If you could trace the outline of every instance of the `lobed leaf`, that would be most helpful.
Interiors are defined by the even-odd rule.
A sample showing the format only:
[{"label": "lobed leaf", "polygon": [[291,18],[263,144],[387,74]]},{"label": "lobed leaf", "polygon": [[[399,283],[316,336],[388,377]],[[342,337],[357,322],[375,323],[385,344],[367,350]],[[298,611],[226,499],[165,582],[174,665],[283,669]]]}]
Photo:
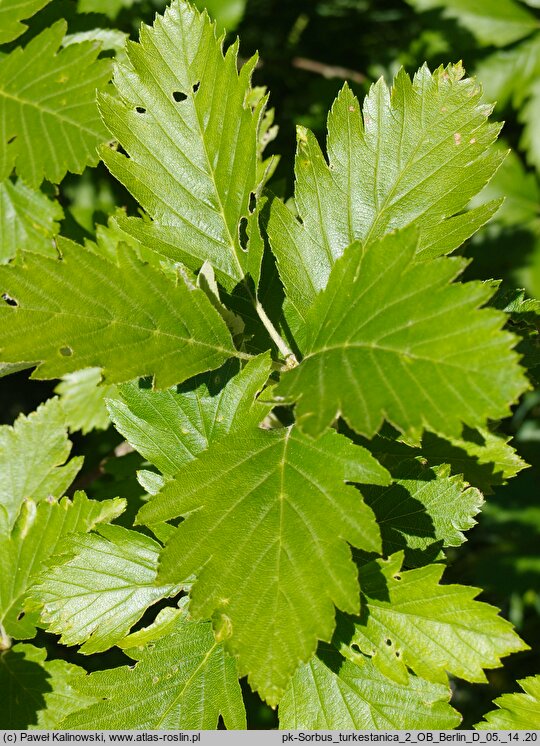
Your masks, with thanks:
[{"label": "lobed leaf", "polygon": [[474,600],[480,589],[457,585],[443,585],[439,583],[444,567],[440,565],[431,565],[402,572],[403,553],[399,552],[384,560],[377,560],[362,567],[359,574],[364,603],[360,620],[356,624],[350,643],[369,656],[375,665],[387,676],[399,682],[407,682],[409,678],[408,668],[429,681],[447,683],[446,673],[474,682],[487,682],[483,669],[501,667],[501,657],[529,647],[517,636],[509,622],[498,616],[498,608]]},{"label": "lobed leaf", "polygon": [[530,90],[528,99],[519,112],[519,119],[524,126],[520,146],[526,150],[528,163],[538,171],[540,169],[540,137],[536,123],[540,114],[540,85],[537,78],[532,85]]},{"label": "lobed leaf", "polygon": [[[517,108],[521,107],[529,92],[530,87],[540,72],[540,35],[536,34],[519,44],[506,49],[498,50],[479,61],[475,66],[476,78],[481,81],[484,92],[488,100],[496,100],[498,106],[502,110],[510,104]],[[519,189],[521,186],[518,180],[512,187]],[[514,153],[513,158],[519,161],[519,156]]]},{"label": "lobed leaf", "polygon": [[18,48],[0,60],[0,143],[2,150],[7,147],[0,169],[0,177],[5,179],[14,165],[19,175],[29,186],[38,187],[45,178],[55,183],[61,182],[67,171],[81,173],[87,165],[96,165],[98,158],[95,147],[107,139],[107,132],[99,117],[96,102],[96,89],[104,89],[110,77],[110,60],[97,60],[100,44],[89,42],[72,45],[59,50],[67,26],[65,21],[59,21],[31,40],[25,48]]},{"label": "lobed leaf", "polygon": [[461,545],[465,540],[464,532],[476,524],[474,517],[481,509],[483,498],[478,490],[465,485],[460,474],[451,476],[449,465],[430,468],[422,456],[416,458],[409,452],[384,454],[385,444],[377,442],[373,451],[378,460],[389,470],[392,476],[392,483],[385,487],[367,485],[362,488],[364,499],[374,512],[381,531],[385,556],[404,548],[407,566],[416,566],[442,558],[442,548]]},{"label": "lobed leaf", "polygon": [[154,523],[183,515],[184,519],[164,549],[158,576],[162,582],[181,582],[193,574],[198,575],[191,592],[190,612],[197,618],[214,617],[218,638],[227,638],[226,647],[237,656],[240,674],[247,674],[249,682],[271,704],[276,704],[299,662],[308,660],[316,648],[317,639],[330,639],[334,625],[335,605],[352,613],[358,610],[357,573],[346,542],[370,551],[380,551],[380,536],[372,513],[356,489],[343,483],[347,481],[386,483],[389,475],[365,449],[353,445],[342,436],[330,432],[315,442],[305,437],[295,427],[266,431],[258,429],[230,434],[187,465],[139,512],[138,521]]},{"label": "lobed leaf", "polygon": [[195,623],[184,618],[178,621],[173,631],[137,651],[137,664],[93,673],[78,682],[78,695],[97,697],[98,702],[67,717],[62,723],[62,728],[69,730],[133,729],[140,730],[217,729],[219,715],[227,728],[242,729],[246,727],[244,707],[234,661],[215,640],[209,622]]},{"label": "lobed leaf", "polygon": [[0,0],[0,44],[4,44],[12,41],[17,38],[26,31],[28,27],[22,21],[31,17],[49,3],[51,0]]},{"label": "lobed leaf", "polygon": [[0,624],[7,634],[20,639],[29,639],[36,634],[37,613],[25,613],[28,591],[50,562],[62,539],[71,534],[89,531],[99,523],[108,522],[117,517],[125,508],[125,501],[118,498],[99,502],[88,499],[83,492],[77,492],[72,500],[65,498],[59,501],[49,498],[37,504],[28,499],[24,501],[12,531],[0,535]]},{"label": "lobed leaf", "polygon": [[99,13],[107,15],[111,19],[115,19],[116,17],[123,8],[130,8],[139,3],[142,0],[78,0],[77,5],[77,9],[79,13]]},{"label": "lobed leaf", "polygon": [[540,729],[540,675],[536,675],[518,681],[523,691],[522,693],[505,694],[493,701],[499,709],[489,712],[484,716],[484,720],[473,727],[478,730],[525,730]]},{"label": "lobed leaf", "polygon": [[294,730],[361,730],[452,729],[460,723],[460,716],[448,703],[450,692],[448,687],[430,682],[411,675],[406,684],[396,682],[384,676],[375,665],[364,656],[356,656],[356,662],[342,658],[334,651],[325,650],[298,669],[280,704],[279,713],[281,729]]},{"label": "lobed leaf", "polygon": [[120,97],[102,96],[101,103],[102,118],[129,157],[113,149],[102,148],[102,158],[113,175],[126,186],[152,218],[151,222],[140,219],[119,219],[119,226],[153,252],[198,270],[207,259],[216,271],[218,279],[229,291],[248,274],[258,283],[263,246],[262,240],[249,241],[249,251],[240,239],[245,222],[250,234],[258,234],[257,213],[249,211],[250,195],[259,189],[257,173],[259,129],[267,98],[259,98],[250,106],[250,78],[256,62],[256,57],[237,69],[237,43],[222,52],[223,39],[217,40],[215,29],[206,13],[201,13],[184,0],[174,0],[162,16],[157,16],[153,27],[141,26],[140,43],[127,45],[127,64],[116,66],[114,82]]},{"label": "lobed leaf", "polygon": [[477,283],[449,284],[464,266],[461,260],[444,258],[427,262],[415,262],[416,236],[411,228],[363,246],[353,242],[333,268],[327,287],[317,298],[307,316],[305,358],[299,366],[284,375],[275,392],[289,402],[296,401],[296,420],[301,429],[312,436],[320,435],[340,414],[356,432],[371,438],[386,420],[415,440],[425,428],[449,437],[460,437],[463,422],[473,428],[485,426],[487,420],[508,416],[511,405],[529,385],[512,349],[515,337],[500,330],[505,320],[504,315],[491,309],[477,309],[493,295],[489,285]]},{"label": "lobed leaf", "polygon": [[0,712],[0,728],[8,730],[17,729],[57,729],[62,719],[71,712],[86,706],[95,701],[93,696],[76,694],[76,681],[85,675],[84,669],[61,660],[46,660],[47,650],[29,644],[19,643],[0,655],[0,689],[3,694],[3,706]]},{"label": "lobed leaf", "polygon": [[520,3],[513,0],[499,0],[495,3],[490,0],[406,0],[409,4],[421,11],[429,10],[433,8],[443,8],[445,16],[455,19],[475,36],[478,41],[484,45],[505,46],[529,35],[539,27],[535,17]]},{"label": "lobed leaf", "polygon": [[120,382],[140,376],[153,375],[155,387],[163,388],[220,365],[236,353],[226,326],[203,292],[180,278],[175,283],[158,269],[140,262],[127,247],[119,247],[117,262],[113,261],[64,239],[61,244],[62,258],[53,259],[35,254],[26,254],[22,264],[0,268],[0,289],[11,301],[0,307],[0,319],[4,325],[0,334],[1,359],[10,362],[28,361],[40,363],[33,377],[53,378],[88,367],[101,367],[106,384]]},{"label": "lobed leaf", "polygon": [[160,600],[178,594],[183,587],[172,585],[160,585],[156,582],[158,559],[161,545],[143,534],[114,525],[98,527],[97,533],[72,535],[58,548],[57,555],[48,565],[47,573],[33,585],[31,598],[41,607],[41,621],[47,625],[48,631],[61,635],[60,642],[66,645],[82,644],[78,652],[85,654],[101,652],[113,646],[127,634],[134,623],[138,621],[148,607]]},{"label": "lobed leaf", "polygon": [[64,414],[59,401],[55,398],[40,405],[36,411],[27,416],[20,415],[13,426],[0,426],[0,470],[4,476],[0,482],[0,505],[5,509],[7,518],[7,529],[11,529],[22,505],[25,500],[32,500],[36,503],[47,498],[60,498],[72,482],[82,466],[83,457],[76,457],[65,463],[71,451],[71,443],[68,438]]},{"label": "lobed leaf", "polygon": [[52,256],[56,256],[56,249],[53,239],[58,233],[60,229],[59,221],[63,218],[64,214],[60,204],[56,201],[48,199],[42,192],[29,188],[20,180],[14,183],[7,179],[0,182],[0,263],[5,263],[15,257],[18,251],[25,251],[29,250]]},{"label": "lobed leaf", "polygon": [[173,476],[186,464],[229,433],[257,427],[274,405],[257,401],[256,397],[265,385],[271,372],[271,361],[269,353],[265,353],[248,362],[242,370],[231,378],[231,372],[237,367],[228,362],[221,370],[200,377],[189,383],[162,391],[153,391],[143,382],[124,384],[118,390],[119,398],[111,398],[107,404],[114,426],[138,452],[157,467],[164,475]]},{"label": "lobed leaf", "polygon": [[272,201],[268,223],[268,235],[289,302],[294,310],[292,321],[295,331],[301,326],[318,292],[325,287],[333,265],[355,239],[367,244],[414,222],[420,240],[416,250],[421,259],[430,258],[451,252],[491,217],[500,202],[491,202],[464,212],[470,199],[479,192],[500,165],[504,155],[489,148],[497,136],[500,126],[486,122],[492,107],[480,103],[481,90],[474,80],[462,79],[464,70],[456,65],[430,73],[426,66],[420,69],[412,82],[404,71],[399,72],[390,91],[381,78],[369,91],[361,115],[359,102],[346,84],[339,94],[328,117],[327,162],[313,134],[299,127],[296,163],[295,203],[299,219],[278,199]]},{"label": "lobed leaf", "polygon": [[486,494],[493,494],[493,486],[505,484],[507,480],[515,476],[528,465],[510,444],[511,437],[503,437],[483,428],[476,430],[465,430],[461,438],[453,438],[449,442],[427,432],[422,440],[421,451],[431,464],[449,464],[454,474],[462,474],[465,480]]}]

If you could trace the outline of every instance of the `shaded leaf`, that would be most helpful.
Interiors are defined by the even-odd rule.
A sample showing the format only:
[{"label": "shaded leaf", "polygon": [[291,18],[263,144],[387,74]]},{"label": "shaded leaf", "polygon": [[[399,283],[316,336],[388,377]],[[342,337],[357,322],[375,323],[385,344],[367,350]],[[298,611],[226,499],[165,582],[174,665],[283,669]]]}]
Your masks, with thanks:
[{"label": "shaded leaf", "polygon": [[[527,96],[531,85],[540,73],[540,35],[535,35],[525,41],[508,49],[499,50],[479,61],[475,68],[477,79],[481,81],[483,90],[487,100],[497,100],[497,105],[501,109],[511,103],[514,107],[519,108]],[[514,187],[519,188],[519,182]]]},{"label": "shaded leaf", "polygon": [[0,689],[3,694],[3,705],[0,711],[0,729],[51,729],[58,728],[61,720],[70,712],[89,705],[95,699],[87,695],[78,695],[75,690],[77,680],[85,675],[84,669],[61,660],[46,661],[47,650],[28,644],[20,643],[0,655]]},{"label": "shaded leaf", "polygon": [[431,464],[449,464],[454,473],[463,475],[466,481],[478,488],[485,494],[492,494],[494,486],[505,484],[507,480],[517,475],[527,465],[510,444],[511,438],[493,433],[486,429],[471,430],[466,428],[461,438],[453,438],[449,442],[427,432],[422,440],[422,452]]},{"label": "shaded leaf", "polygon": [[540,83],[536,80],[530,90],[528,99],[519,112],[519,119],[524,124],[523,134],[519,145],[527,151],[527,160],[535,169],[540,170],[540,137],[537,124],[540,113]]},{"label": "shaded leaf", "polygon": [[443,8],[445,16],[455,19],[475,36],[478,41],[485,45],[505,46],[529,35],[538,28],[538,23],[535,17],[520,4],[514,0],[498,0],[494,2],[490,0],[407,0],[412,6],[421,11],[429,10],[433,8]]},{"label": "shaded leaf", "polygon": [[409,451],[384,454],[386,443],[377,441],[373,453],[390,472],[393,478],[392,483],[388,487],[363,486],[362,491],[366,502],[374,512],[381,531],[384,553],[387,555],[399,549],[405,549],[406,566],[421,565],[442,557],[441,548],[461,545],[465,540],[464,532],[476,524],[474,517],[480,510],[484,499],[477,489],[466,487],[460,475],[450,476],[450,469],[447,465],[429,468],[424,457]]},{"label": "shaded leaf", "polygon": [[227,728],[242,729],[246,727],[244,708],[234,660],[225,653],[223,645],[215,642],[210,622],[196,623],[183,619],[176,622],[175,630],[137,651],[137,663],[131,667],[127,666],[93,673],[78,683],[79,695],[96,697],[99,701],[87,708],[69,716],[62,722],[62,727],[69,730],[102,729],[172,730],[185,729],[216,729],[220,714]]}]

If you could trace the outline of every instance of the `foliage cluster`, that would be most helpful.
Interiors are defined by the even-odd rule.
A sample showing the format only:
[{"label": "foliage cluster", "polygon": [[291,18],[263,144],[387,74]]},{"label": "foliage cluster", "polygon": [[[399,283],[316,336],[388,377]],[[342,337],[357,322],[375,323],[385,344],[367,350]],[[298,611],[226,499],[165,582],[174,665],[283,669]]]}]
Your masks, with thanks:
[{"label": "foliage cluster", "polygon": [[[258,55],[239,57],[239,44],[225,34],[238,26],[249,47],[273,0],[207,2],[210,14],[182,0],[164,9],[159,2],[0,0],[0,371],[9,393],[36,380],[56,382],[43,404],[0,429],[0,687],[7,696],[3,728],[242,728],[274,725],[288,729],[444,729],[474,722],[478,728],[536,728],[540,720],[539,669],[530,631],[538,627],[540,562],[534,550],[540,519],[533,488],[537,471],[540,302],[531,297],[540,285],[538,100],[539,17],[535,2],[477,0],[473,9],[458,0],[330,0],[300,4],[270,28]],[[321,28],[338,29],[361,16],[371,59],[314,60]],[[475,711],[470,693],[513,652],[525,665],[519,690]],[[275,84],[285,121],[298,119],[294,157],[286,133],[279,135],[263,79],[273,82],[279,48],[291,64],[291,76]],[[489,99],[460,63],[437,64],[452,37],[486,85]],[[321,72],[319,94],[303,112],[294,86]],[[509,138],[518,150],[508,155],[489,97],[510,114]],[[386,56],[375,57],[376,28],[388,35]],[[504,610],[478,598],[480,581]],[[408,42],[395,31],[405,17],[412,20]],[[523,235],[528,250],[503,255]],[[332,101],[323,124],[320,107],[332,90]],[[419,68],[411,78],[398,63]],[[489,700],[501,691],[491,682]]]}]

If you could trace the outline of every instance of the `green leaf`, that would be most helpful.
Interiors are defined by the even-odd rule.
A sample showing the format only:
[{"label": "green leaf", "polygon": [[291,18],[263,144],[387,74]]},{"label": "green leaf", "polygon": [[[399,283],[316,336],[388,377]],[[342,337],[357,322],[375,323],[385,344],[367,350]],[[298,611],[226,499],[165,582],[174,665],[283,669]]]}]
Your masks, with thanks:
[{"label": "green leaf", "polygon": [[65,416],[65,420],[71,432],[81,430],[84,435],[94,429],[106,429],[110,422],[105,402],[105,398],[116,395],[116,386],[99,385],[101,381],[101,372],[99,368],[87,368],[64,375],[61,381],[54,390],[59,396]]},{"label": "green leaf", "polygon": [[493,494],[492,487],[504,484],[528,466],[509,443],[511,437],[503,437],[482,428],[478,430],[465,429],[463,436],[447,441],[427,432],[423,437],[421,451],[430,464],[449,464],[454,474],[462,474],[466,481],[486,494]]},{"label": "green leaf", "polygon": [[14,183],[7,179],[0,182],[0,263],[4,263],[12,259],[20,251],[30,250],[56,257],[56,250],[53,239],[60,229],[59,221],[63,218],[64,214],[60,204],[56,201],[48,199],[42,192],[29,188],[20,180]]},{"label": "green leaf", "polygon": [[9,529],[12,527],[23,501],[29,499],[38,502],[52,496],[56,498],[61,497],[72,482],[82,466],[83,457],[76,457],[65,463],[71,451],[71,443],[67,436],[67,429],[63,411],[58,399],[54,398],[44,403],[34,412],[27,416],[20,415],[13,426],[0,426],[0,472],[4,475],[0,482],[0,504],[6,509]]},{"label": "green leaf", "polygon": [[153,375],[155,387],[163,388],[220,365],[236,353],[226,326],[201,289],[187,284],[180,276],[176,284],[156,268],[141,263],[127,247],[119,247],[117,262],[112,262],[89,250],[65,240],[60,244],[62,259],[55,259],[27,253],[19,266],[0,267],[0,289],[18,304],[14,307],[4,304],[0,309],[0,320],[5,323],[0,335],[1,358],[9,362],[32,361],[41,363],[33,375],[40,378],[53,378],[91,366],[102,367],[104,382],[113,383],[129,380],[138,376]]},{"label": "green leaf", "polygon": [[187,597],[182,597],[179,602],[179,608],[165,607],[159,611],[154,621],[148,626],[137,630],[119,641],[118,646],[134,657],[138,656],[140,650],[144,648],[150,643],[162,638],[174,631],[178,623],[178,620],[184,617],[186,613],[185,608]]},{"label": "green leaf", "polygon": [[385,555],[404,548],[407,566],[416,566],[442,557],[441,547],[460,546],[465,540],[464,532],[476,524],[474,517],[480,510],[484,498],[477,489],[466,486],[460,474],[450,476],[450,468],[447,464],[430,468],[423,451],[411,449],[401,443],[377,437],[370,445],[373,455],[392,473],[392,483],[387,487],[363,486],[362,491],[366,502],[374,512],[381,531]]},{"label": "green leaf", "polygon": [[356,626],[350,643],[364,652],[383,673],[398,682],[408,682],[409,676],[408,669],[430,681],[446,683],[448,673],[472,682],[487,682],[483,669],[501,667],[500,657],[529,647],[517,636],[509,622],[498,616],[498,608],[474,600],[480,589],[457,585],[441,585],[439,582],[444,569],[443,565],[431,565],[402,572],[403,553],[399,552],[384,560],[377,560],[360,568],[359,578],[363,596],[363,612]]},{"label": "green leaf", "polygon": [[143,534],[114,525],[100,527],[97,533],[72,535],[57,549],[57,555],[49,564],[46,574],[32,587],[31,596],[42,608],[41,621],[47,625],[48,631],[61,635],[60,642],[66,645],[82,644],[78,652],[88,654],[105,651],[123,638],[148,607],[161,599],[178,594],[183,587],[171,585],[157,585],[156,580],[158,560],[161,545]]},{"label": "green leaf", "polygon": [[0,171],[0,178],[6,177],[14,164],[19,175],[28,185],[38,187],[44,178],[55,183],[60,182],[68,170],[80,174],[87,165],[95,165],[98,160],[96,146],[107,139],[107,131],[100,120],[96,104],[96,89],[104,89],[110,77],[110,60],[97,60],[100,44],[87,42],[59,49],[66,30],[66,21],[59,21],[29,42],[24,49],[18,48],[0,61],[0,146],[2,150],[10,140],[9,154]]},{"label": "green leaf", "polygon": [[65,36],[62,45],[65,47],[74,44],[91,41],[100,43],[102,50],[110,50],[114,52],[117,59],[123,59],[125,45],[129,35],[122,31],[116,29],[102,28],[95,28],[90,30],[73,33]]},{"label": "green leaf", "polygon": [[334,626],[334,604],[347,611],[358,611],[357,573],[346,542],[370,551],[380,550],[380,536],[371,510],[364,504],[360,492],[344,481],[387,483],[389,475],[368,452],[333,432],[314,442],[299,433],[295,427],[267,431],[258,429],[230,434],[186,466],[139,512],[138,521],[154,523],[181,515],[186,516],[163,551],[158,578],[163,582],[181,582],[193,574],[197,575],[191,594],[190,612],[198,619],[214,615],[216,635],[225,637],[232,631],[226,647],[237,656],[241,675],[247,674],[250,685],[272,704],[276,704],[299,662],[308,660],[316,649],[317,639],[330,639]]},{"label": "green leaf", "polygon": [[77,9],[79,13],[98,13],[106,15],[113,21],[123,8],[131,8],[142,0],[78,0]]},{"label": "green leaf", "polygon": [[202,10],[206,9],[209,14],[216,22],[219,32],[226,31],[234,31],[242,19],[244,14],[247,0],[195,0],[195,4]]},{"label": "green leaf", "polygon": [[62,723],[62,728],[69,730],[134,729],[141,730],[216,729],[220,714],[227,728],[244,729],[246,725],[244,708],[234,660],[225,653],[223,645],[215,642],[210,622],[195,623],[184,619],[177,622],[175,630],[153,643],[149,643],[137,653],[138,662],[132,667],[127,666],[93,673],[78,685],[79,695],[98,697],[100,701],[81,711],[68,716]]},{"label": "green leaf", "polygon": [[35,635],[36,613],[20,614],[24,611],[27,593],[39,574],[47,567],[61,540],[70,534],[89,531],[99,523],[111,521],[125,509],[125,501],[118,498],[100,502],[89,500],[83,493],[77,492],[72,501],[67,498],[58,501],[47,499],[37,504],[27,499],[23,504],[12,532],[0,535],[0,623],[8,635],[21,639],[28,639]]},{"label": "green leaf", "polygon": [[517,108],[521,107],[528,94],[531,85],[540,73],[540,35],[536,34],[524,42],[509,49],[499,50],[479,61],[475,68],[476,77],[482,83],[482,87],[487,100],[496,100],[500,111],[510,104]]},{"label": "green leaf", "polygon": [[[52,690],[44,693],[45,707],[38,711],[38,715],[36,729],[45,730],[54,730],[62,728],[61,722],[68,715],[90,705],[96,701],[92,695],[82,695],[77,692],[77,683],[86,676],[86,671],[80,667],[62,660],[45,661],[44,667],[48,677],[47,684]],[[15,651],[23,646],[27,648],[34,647],[27,644],[20,644],[15,647]]]},{"label": "green leaf", "polygon": [[505,694],[493,701],[499,709],[489,712],[484,716],[485,720],[473,726],[478,730],[527,730],[540,729],[540,675],[535,675],[518,681],[524,693]]},{"label": "green leaf", "polygon": [[452,729],[460,723],[460,716],[448,703],[450,692],[448,687],[426,681],[411,675],[406,684],[400,684],[385,677],[372,662],[362,656],[357,656],[356,664],[339,656],[336,651],[326,651],[299,668],[279,706],[280,728],[290,730],[361,730]]},{"label": "green leaf", "polygon": [[258,401],[256,397],[266,384],[271,371],[271,359],[267,352],[249,361],[242,370],[231,378],[231,373],[238,369],[235,364],[228,363],[220,370],[200,377],[186,384],[163,391],[152,391],[144,381],[122,385],[118,389],[119,399],[108,400],[108,408],[115,427],[138,452],[157,467],[164,475],[173,476],[186,464],[230,432],[238,432],[256,427],[265,417],[273,406]]},{"label": "green leaf", "polygon": [[0,45],[12,41],[25,32],[28,26],[20,21],[31,17],[50,2],[50,0],[0,0]]},{"label": "green leaf", "polygon": [[445,17],[454,18],[475,36],[478,41],[485,45],[505,46],[525,37],[538,29],[538,20],[519,3],[512,0],[498,0],[494,2],[490,0],[407,0],[412,6],[421,11],[430,10],[434,8],[443,8]]},{"label": "green leaf", "polygon": [[119,225],[153,252],[198,270],[207,259],[216,271],[218,279],[229,291],[249,273],[257,286],[263,246],[262,241],[250,241],[250,250],[246,251],[240,238],[242,224],[256,221],[256,213],[249,213],[250,194],[258,191],[257,169],[259,124],[263,115],[266,98],[259,99],[253,107],[246,101],[251,93],[250,78],[257,59],[252,59],[237,70],[237,43],[229,48],[224,56],[210,19],[182,0],[175,0],[162,16],[157,17],[153,27],[142,26],[139,45],[132,43],[127,47],[128,64],[116,67],[115,85],[120,97],[102,96],[101,109],[105,123],[128,154],[129,158],[114,149],[102,148],[102,158],[114,176],[126,186],[152,218],[152,222],[135,218],[119,220]]},{"label": "green leaf", "polygon": [[527,370],[531,382],[538,388],[540,381],[540,300],[527,298],[524,289],[515,288],[505,291],[501,286],[492,301],[493,305],[505,311],[508,315],[508,327],[522,338],[516,349],[521,356],[521,363]]},{"label": "green leaf", "polygon": [[537,122],[540,115],[540,83],[536,80],[530,90],[528,99],[519,113],[519,119],[524,124],[523,134],[520,143],[520,147],[524,148],[527,152],[527,160],[535,169],[540,170],[540,136],[538,132]]},{"label": "green leaf", "polygon": [[[526,170],[525,165],[515,151],[510,151],[504,162],[493,178],[480,194],[478,198],[473,200],[473,205],[485,198],[490,199],[499,199],[504,196],[504,202],[496,217],[496,223],[513,228],[521,226],[534,224],[539,219],[540,185],[536,174]],[[540,61],[540,47],[537,54]]]},{"label": "green leaf", "polygon": [[318,296],[307,317],[305,358],[297,368],[285,374],[276,392],[290,402],[296,401],[296,419],[302,430],[313,436],[323,432],[340,414],[356,432],[371,438],[386,420],[416,440],[424,428],[451,437],[460,437],[463,422],[472,427],[483,426],[488,418],[496,419],[508,416],[510,406],[528,386],[512,348],[515,337],[499,330],[505,321],[504,315],[492,309],[477,310],[492,294],[491,286],[481,283],[449,284],[463,267],[463,260],[443,258],[426,262],[415,262],[416,238],[413,230],[407,228],[366,246],[353,243],[334,267],[326,289]]},{"label": "green leaf", "polygon": [[84,669],[61,660],[46,661],[46,650],[29,644],[20,643],[0,655],[0,689],[3,694],[3,704],[0,714],[0,729],[57,729],[62,719],[71,712],[91,704],[96,699],[90,696],[78,695],[75,690],[77,681],[86,675]]},{"label": "green leaf", "polygon": [[328,117],[327,162],[313,134],[303,128],[299,128],[296,164],[295,203],[301,223],[281,201],[273,199],[268,226],[269,238],[289,300],[300,318],[305,318],[318,291],[325,287],[333,264],[356,238],[367,243],[414,222],[419,231],[418,255],[422,258],[429,258],[454,251],[491,216],[499,204],[493,202],[463,213],[469,199],[479,192],[501,163],[503,156],[488,149],[499,133],[499,125],[486,123],[491,107],[480,103],[481,90],[473,79],[462,79],[463,69],[458,65],[435,71],[432,75],[426,67],[421,68],[412,82],[403,70],[399,72],[390,92],[382,79],[374,85],[364,103],[362,117],[358,101],[346,84],[342,89]]}]

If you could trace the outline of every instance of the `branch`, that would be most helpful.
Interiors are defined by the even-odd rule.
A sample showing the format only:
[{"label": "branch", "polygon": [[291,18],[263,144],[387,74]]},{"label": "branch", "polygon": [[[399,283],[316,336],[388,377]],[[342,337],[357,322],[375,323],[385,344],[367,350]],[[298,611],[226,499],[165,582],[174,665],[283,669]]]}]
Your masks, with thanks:
[{"label": "branch", "polygon": [[294,57],[291,63],[293,67],[320,75],[328,79],[334,78],[347,79],[351,80],[356,83],[361,84],[366,82],[367,78],[363,73],[345,67],[328,65],[315,60],[302,57]]}]

